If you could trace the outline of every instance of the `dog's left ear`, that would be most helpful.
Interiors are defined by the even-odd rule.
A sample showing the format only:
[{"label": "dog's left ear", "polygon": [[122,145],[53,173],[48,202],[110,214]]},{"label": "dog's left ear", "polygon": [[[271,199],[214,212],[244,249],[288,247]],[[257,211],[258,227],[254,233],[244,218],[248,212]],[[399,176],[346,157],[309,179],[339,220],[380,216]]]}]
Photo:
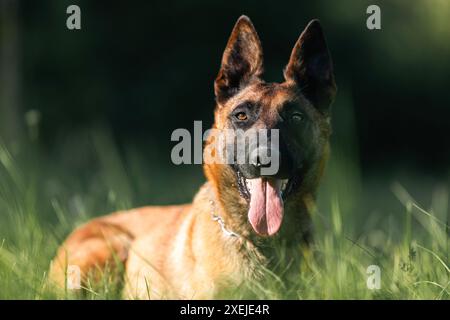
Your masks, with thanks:
[{"label": "dog's left ear", "polygon": [[322,28],[318,20],[312,20],[304,30],[293,48],[289,62],[284,72],[285,81],[294,81],[306,98],[310,100],[316,108],[323,113],[328,114],[330,105],[334,99],[336,92],[336,88],[331,57],[327,46]]},{"label": "dog's left ear", "polygon": [[263,58],[262,47],[259,38],[253,25],[249,18],[243,15],[239,18],[234,27],[229,39],[222,58],[221,68],[215,81],[215,92],[218,102],[223,102],[238,92],[242,88],[260,77],[263,71]]}]

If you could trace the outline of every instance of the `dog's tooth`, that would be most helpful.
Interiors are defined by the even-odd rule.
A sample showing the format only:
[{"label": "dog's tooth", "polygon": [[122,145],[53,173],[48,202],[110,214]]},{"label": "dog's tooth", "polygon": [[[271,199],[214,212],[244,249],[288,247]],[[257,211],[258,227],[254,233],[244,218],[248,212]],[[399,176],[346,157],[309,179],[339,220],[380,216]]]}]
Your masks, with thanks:
[{"label": "dog's tooth", "polygon": [[286,188],[287,187],[288,179],[283,179],[281,182],[281,188],[283,192]]}]

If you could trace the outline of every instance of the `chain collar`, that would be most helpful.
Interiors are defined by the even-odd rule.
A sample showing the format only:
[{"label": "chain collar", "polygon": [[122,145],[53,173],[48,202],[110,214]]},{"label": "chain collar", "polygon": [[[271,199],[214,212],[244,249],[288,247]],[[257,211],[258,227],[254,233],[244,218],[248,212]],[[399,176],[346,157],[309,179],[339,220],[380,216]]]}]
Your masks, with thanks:
[{"label": "chain collar", "polygon": [[232,231],[229,230],[226,226],[224,221],[220,216],[215,213],[215,209],[216,209],[214,200],[210,200],[209,202],[211,206],[211,214],[212,220],[218,222],[218,223],[220,226],[222,231],[225,235],[229,237],[240,238],[240,236],[236,233]]}]

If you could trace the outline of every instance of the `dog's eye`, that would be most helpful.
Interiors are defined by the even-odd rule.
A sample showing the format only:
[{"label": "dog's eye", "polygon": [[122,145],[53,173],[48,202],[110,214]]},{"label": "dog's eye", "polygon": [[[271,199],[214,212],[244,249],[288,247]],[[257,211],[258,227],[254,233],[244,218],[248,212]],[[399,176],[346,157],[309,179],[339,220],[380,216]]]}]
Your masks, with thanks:
[{"label": "dog's eye", "polygon": [[291,119],[295,122],[300,122],[304,120],[304,116],[303,114],[299,112],[296,112],[292,114]]},{"label": "dog's eye", "polygon": [[248,119],[248,118],[245,112],[239,112],[234,116],[240,121],[244,121]]}]

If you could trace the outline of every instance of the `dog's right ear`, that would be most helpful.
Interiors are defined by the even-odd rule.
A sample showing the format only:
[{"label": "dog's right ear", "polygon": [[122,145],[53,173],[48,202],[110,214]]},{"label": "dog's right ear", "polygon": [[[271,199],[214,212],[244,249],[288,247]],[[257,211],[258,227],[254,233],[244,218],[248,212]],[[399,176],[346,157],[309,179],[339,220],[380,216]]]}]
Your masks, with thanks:
[{"label": "dog's right ear", "polygon": [[259,38],[251,21],[247,16],[241,16],[236,23],[229,39],[222,58],[221,68],[215,81],[215,94],[218,102],[222,103],[235,94],[243,87],[255,80],[259,78],[263,71],[263,60],[262,47]]}]

